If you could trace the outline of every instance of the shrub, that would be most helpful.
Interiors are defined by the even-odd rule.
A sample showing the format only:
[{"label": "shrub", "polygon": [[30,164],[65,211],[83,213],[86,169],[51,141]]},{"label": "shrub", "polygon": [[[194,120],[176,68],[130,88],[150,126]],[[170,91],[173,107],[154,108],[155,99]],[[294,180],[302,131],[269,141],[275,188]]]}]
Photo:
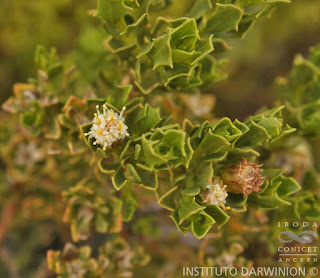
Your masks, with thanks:
[{"label": "shrub", "polygon": [[[13,115],[5,114],[6,122],[1,124],[1,150],[5,170],[2,174],[6,182],[1,191],[3,199],[8,198],[3,208],[8,218],[19,209],[19,221],[13,224],[19,229],[22,222],[34,221],[41,224],[27,226],[31,233],[42,234],[37,241],[45,243],[50,235],[43,234],[43,230],[49,222],[55,227],[51,232],[58,236],[60,242],[73,241],[66,244],[62,252],[48,250],[48,268],[60,277],[127,277],[134,274],[147,277],[144,269],[154,274],[164,261],[168,262],[183,244],[178,233],[194,235],[189,243],[204,238],[199,252],[200,264],[223,266],[227,264],[249,266],[251,262],[258,263],[264,255],[258,254],[250,259],[242,253],[257,239],[255,234],[248,238],[246,233],[258,231],[262,238],[277,236],[276,225],[277,221],[297,218],[318,221],[320,216],[318,171],[319,75],[320,47],[314,47],[309,61],[297,56],[293,70],[288,79],[278,78],[279,102],[271,109],[264,108],[245,120],[215,117],[212,113],[215,97],[211,94],[202,94],[212,85],[227,78],[224,68],[226,61],[220,54],[230,49],[229,44],[245,35],[255,21],[267,16],[279,5],[286,1],[231,1],[187,0],[182,7],[180,1],[99,0],[94,16],[100,19],[106,32],[90,29],[84,33],[73,65],[59,59],[55,49],[37,48],[35,62],[38,69],[37,75],[26,84],[14,84],[14,94],[3,105],[3,109]],[[213,256],[206,255],[203,247],[216,238],[217,249]],[[275,245],[271,241],[267,246],[269,252],[274,252]],[[148,268],[147,263],[157,269],[152,272]],[[175,264],[186,265],[176,259]],[[170,252],[171,242],[176,244]],[[177,266],[172,272],[179,272]]]}]

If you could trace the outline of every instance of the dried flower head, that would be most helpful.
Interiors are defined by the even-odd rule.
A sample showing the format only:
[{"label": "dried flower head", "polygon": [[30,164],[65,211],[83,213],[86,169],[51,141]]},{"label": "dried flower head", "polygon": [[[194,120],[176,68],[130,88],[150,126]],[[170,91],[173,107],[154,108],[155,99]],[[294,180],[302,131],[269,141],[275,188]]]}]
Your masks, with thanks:
[{"label": "dried flower head", "polygon": [[130,134],[127,131],[127,127],[124,122],[123,114],[125,109],[124,106],[120,114],[116,113],[113,109],[108,109],[104,103],[103,108],[103,113],[101,113],[98,104],[96,107],[97,111],[94,115],[93,124],[89,132],[84,134],[90,138],[94,138],[96,140],[92,143],[95,145],[101,145],[104,151],[105,149],[113,147],[117,143],[122,140]]},{"label": "dried flower head", "polygon": [[224,251],[219,257],[217,257],[215,261],[218,266],[223,267],[233,267],[236,257],[228,252]]},{"label": "dried flower head", "polygon": [[195,116],[203,116],[209,114],[210,112],[213,108],[215,104],[215,99],[213,95],[205,95],[199,94],[201,93],[191,95],[186,93],[187,94],[180,94],[180,96],[182,100]]},{"label": "dried flower head", "polygon": [[17,165],[21,166],[29,164],[33,164],[42,160],[43,160],[45,155],[42,149],[38,148],[40,147],[34,142],[32,141],[28,143],[23,143],[19,144],[17,148],[17,152],[15,157],[15,161]]},{"label": "dried flower head", "polygon": [[67,277],[74,278],[83,278],[87,271],[84,262],[78,259],[67,263],[66,265],[66,269],[69,276]]},{"label": "dried flower head", "polygon": [[285,168],[293,177],[296,180],[301,184],[305,175],[308,170],[312,165],[313,161],[313,157],[309,143],[299,137],[291,137],[285,142],[285,146],[275,152],[273,152],[270,158],[270,161],[273,166],[277,168]]},{"label": "dried flower head", "polygon": [[78,248],[70,242],[66,244],[62,252],[62,259],[66,261],[70,261],[74,260],[78,258],[80,253],[79,252]]},{"label": "dried flower head", "polygon": [[264,182],[264,178],[261,174],[261,170],[260,167],[262,166],[255,163],[250,162],[244,158],[239,164],[232,165],[228,167],[222,172],[221,177],[223,181],[227,186],[227,191],[232,193],[248,195],[252,193],[261,191],[261,187]]},{"label": "dried flower head", "polygon": [[67,243],[64,248],[62,252],[62,260],[64,261],[66,270],[68,277],[73,278],[79,278],[83,277],[86,272],[84,262],[79,259],[80,253],[77,247],[75,246],[71,243]]},{"label": "dried flower head", "polygon": [[222,180],[218,177],[215,177],[210,184],[205,187],[208,189],[206,189],[200,193],[200,196],[205,204],[214,205],[220,206],[225,209],[230,209],[229,207],[225,207],[226,199],[228,195],[227,191],[226,193],[226,188],[227,186],[223,184]]}]

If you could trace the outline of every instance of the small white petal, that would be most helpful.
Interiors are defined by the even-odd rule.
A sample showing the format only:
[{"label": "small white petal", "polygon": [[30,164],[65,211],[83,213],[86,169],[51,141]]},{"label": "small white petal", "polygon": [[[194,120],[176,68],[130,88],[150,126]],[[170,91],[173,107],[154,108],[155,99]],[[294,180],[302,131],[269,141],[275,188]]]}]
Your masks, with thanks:
[{"label": "small white petal", "polygon": [[130,134],[127,131],[128,127],[125,125],[123,115],[125,108],[123,108],[120,114],[116,113],[111,109],[108,109],[106,105],[103,105],[103,113],[101,114],[98,106],[96,106],[98,112],[94,114],[94,118],[92,122],[92,126],[89,132],[85,133],[85,137],[89,135],[89,138],[94,138],[97,140],[93,143],[94,145],[98,144],[102,146],[104,150],[109,147],[112,147],[113,143],[123,140],[127,136]]}]

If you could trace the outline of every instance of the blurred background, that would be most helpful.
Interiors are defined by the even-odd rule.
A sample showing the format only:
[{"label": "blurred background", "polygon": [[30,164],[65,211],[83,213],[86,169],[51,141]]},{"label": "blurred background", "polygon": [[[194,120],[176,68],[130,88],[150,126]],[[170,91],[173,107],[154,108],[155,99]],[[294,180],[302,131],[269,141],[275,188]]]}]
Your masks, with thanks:
[{"label": "blurred background", "polygon": [[16,82],[25,82],[29,78],[35,76],[34,56],[37,45],[42,45],[48,47],[56,47],[59,55],[64,56],[68,54],[77,47],[80,34],[84,26],[100,22],[88,15],[88,10],[96,8],[96,0],[51,0],[45,1],[35,0],[25,1],[19,0],[15,1],[7,0],[2,0],[0,11],[0,96],[1,94],[0,102],[3,102],[12,92],[12,85]]}]

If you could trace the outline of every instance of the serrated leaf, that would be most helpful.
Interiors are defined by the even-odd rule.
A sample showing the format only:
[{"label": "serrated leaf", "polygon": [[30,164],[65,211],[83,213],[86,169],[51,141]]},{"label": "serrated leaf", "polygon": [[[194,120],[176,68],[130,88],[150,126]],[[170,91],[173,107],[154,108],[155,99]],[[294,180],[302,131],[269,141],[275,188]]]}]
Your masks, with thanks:
[{"label": "serrated leaf", "polygon": [[152,170],[155,166],[159,166],[167,162],[167,159],[166,159],[162,156],[159,154],[155,152],[154,147],[157,143],[160,143],[157,141],[152,141],[145,138],[145,136],[142,136],[142,147],[146,163],[147,163],[148,166],[150,166]]},{"label": "serrated leaf", "polygon": [[188,15],[190,17],[194,17],[192,18],[198,19],[202,16],[208,11],[212,8],[212,5],[210,0],[197,0],[192,7]]},{"label": "serrated leaf", "polygon": [[199,213],[200,219],[199,221],[191,221],[191,230],[195,237],[199,239],[202,239],[208,232],[211,228],[214,223],[215,225],[215,220],[208,214],[204,211],[200,211]]},{"label": "serrated leaf", "polygon": [[106,23],[107,29],[110,33],[114,35],[118,35],[119,33],[125,29],[126,25],[124,17],[127,12],[132,10],[124,4],[124,0],[98,0],[97,9],[97,13],[94,15],[100,18]]},{"label": "serrated leaf", "polygon": [[125,170],[121,167],[120,166],[114,174],[113,173],[112,179],[112,183],[116,190],[118,191],[124,187],[128,182],[125,175]]},{"label": "serrated leaf", "polygon": [[318,196],[313,193],[309,192],[306,192],[300,196],[295,200],[294,201],[294,211],[297,217],[300,218],[305,218],[303,219],[318,221],[320,218],[320,211],[319,200]]},{"label": "serrated leaf", "polygon": [[134,119],[134,123],[135,134],[140,135],[145,133],[158,124],[161,120],[160,114],[159,113],[159,109],[150,107],[147,103],[137,114]]},{"label": "serrated leaf", "polygon": [[219,228],[225,224],[229,219],[230,218],[220,207],[212,205],[210,205],[206,207],[205,212],[213,218],[217,224]]},{"label": "serrated leaf", "polygon": [[243,11],[238,7],[234,5],[228,4],[218,4],[217,2],[215,11],[212,15],[208,20],[207,23],[206,31],[209,33],[213,34],[225,32],[231,30],[238,30],[238,25],[242,17],[243,13]]},{"label": "serrated leaf", "polygon": [[170,34],[166,34],[154,40],[154,51],[153,66],[153,70],[160,66],[168,66],[172,68],[173,68],[172,56],[172,52],[170,44]]},{"label": "serrated leaf", "polygon": [[135,170],[140,179],[140,183],[138,180],[138,184],[143,187],[149,190],[151,190],[153,191],[157,189],[158,185],[158,181],[157,174],[145,170],[138,167]]},{"label": "serrated leaf", "polygon": [[200,205],[193,201],[188,201],[190,202],[182,203],[177,210],[178,211],[179,219],[179,225],[180,225],[190,216],[200,211],[205,209],[205,207]]},{"label": "serrated leaf", "polygon": [[196,182],[196,184],[200,186],[203,190],[208,185],[209,181],[209,179],[211,179],[213,175],[213,171],[212,164],[210,163],[208,163],[199,168],[199,169],[195,176]]},{"label": "serrated leaf", "polygon": [[228,142],[230,142],[235,139],[241,136],[242,134],[241,130],[240,130],[234,125],[233,124],[229,118],[223,118],[216,123],[212,125],[211,126],[212,131],[215,135],[219,135],[222,136],[227,139]]},{"label": "serrated leaf", "polygon": [[282,122],[281,122],[276,118],[265,118],[258,121],[258,124],[266,129],[269,135],[269,136],[274,137],[280,134],[280,130],[282,126]]},{"label": "serrated leaf", "polygon": [[293,179],[294,178],[281,176],[281,177],[278,178],[281,183],[280,188],[279,186],[278,193],[281,198],[282,197],[288,196],[294,193],[295,193],[301,189],[301,186]]},{"label": "serrated leaf", "polygon": [[165,208],[171,211],[173,211],[176,209],[177,205],[177,201],[180,194],[177,185],[166,192],[158,199],[158,203],[160,206]]},{"label": "serrated leaf", "polygon": [[198,32],[196,21],[193,19],[188,19],[183,23],[179,26],[171,31],[171,37],[170,44],[173,49],[179,49],[185,51],[191,51],[194,47],[197,40],[200,39]]},{"label": "serrated leaf", "polygon": [[223,136],[213,134],[211,130],[209,130],[197,148],[196,147],[194,152],[193,159],[194,160],[205,159],[205,158],[210,156],[221,151],[231,145],[230,144]]},{"label": "serrated leaf", "polygon": [[258,146],[265,142],[272,138],[271,137],[268,133],[266,129],[252,121],[251,121],[249,125],[248,124],[249,130],[249,131],[239,138],[235,145],[237,147],[254,146]]}]

